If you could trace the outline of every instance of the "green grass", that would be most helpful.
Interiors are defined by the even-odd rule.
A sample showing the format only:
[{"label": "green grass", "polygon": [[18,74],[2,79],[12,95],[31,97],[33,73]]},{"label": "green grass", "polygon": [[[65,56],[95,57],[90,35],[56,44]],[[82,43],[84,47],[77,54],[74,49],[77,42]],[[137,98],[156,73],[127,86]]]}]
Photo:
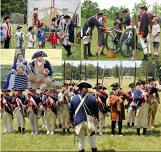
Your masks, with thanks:
[{"label": "green grass", "polygon": [[[15,132],[11,134],[3,134],[2,133],[1,140],[1,150],[4,151],[78,151],[77,145],[77,141],[74,145],[74,136],[73,134],[69,135],[62,135],[62,131],[60,129],[56,129],[56,133],[53,135],[48,135],[50,136],[45,135],[45,130],[41,128],[41,119],[39,119],[39,123],[40,133],[39,135],[32,135],[30,134],[30,130],[28,118],[26,118],[26,131],[25,135],[21,135],[16,132],[17,128],[17,125],[15,117],[14,119],[14,128]],[[110,116],[109,114],[106,118],[105,127],[105,132],[103,136],[97,136],[97,144],[98,150],[125,151],[160,151],[161,147],[160,140],[161,142],[161,121],[160,117],[161,113],[161,105],[159,105],[156,117],[155,125],[155,129],[148,129],[148,135],[146,136],[135,136],[136,130],[131,128],[129,130],[126,126],[126,121],[127,120],[123,121],[123,131],[124,137],[121,137],[117,135],[115,136],[110,136]],[[124,77],[122,84],[122,88],[124,88],[127,92],[128,88],[128,84],[133,81],[133,77]],[[110,89],[110,87],[109,87],[111,83],[118,82],[118,79],[114,78],[109,78],[104,80],[104,85],[108,87],[107,92],[108,93]],[[88,138],[86,136],[86,150],[90,151],[90,147],[88,142]],[[94,79],[92,80],[88,80],[90,83],[95,84],[95,80]],[[98,81],[101,82],[101,80]],[[2,130],[1,128],[1,134]],[[73,131],[72,128],[71,131]]]},{"label": "green grass", "polygon": [[[109,57],[105,55],[98,57],[100,58],[96,57],[97,42],[98,36],[98,30],[95,28],[93,31],[92,35],[91,48],[91,52],[93,55],[92,57],[88,57],[88,60],[131,60],[131,57],[125,57],[120,54],[122,53],[117,53],[115,54],[115,58],[109,58]],[[138,60],[142,60],[143,58],[143,51],[139,50],[136,50],[136,59]],[[107,26],[105,27],[109,28],[113,27],[113,21],[109,19],[107,19]],[[81,45],[81,49],[82,59],[84,59],[83,52],[83,42]],[[85,22],[85,19],[82,18],[82,26]],[[105,48],[104,53],[105,54],[107,54],[107,50]],[[161,56],[160,55],[159,60],[161,60]],[[160,48],[160,53],[161,51],[161,46]],[[152,60],[152,58],[148,58],[151,60]],[[161,35],[160,33],[160,37],[161,39]]]}]

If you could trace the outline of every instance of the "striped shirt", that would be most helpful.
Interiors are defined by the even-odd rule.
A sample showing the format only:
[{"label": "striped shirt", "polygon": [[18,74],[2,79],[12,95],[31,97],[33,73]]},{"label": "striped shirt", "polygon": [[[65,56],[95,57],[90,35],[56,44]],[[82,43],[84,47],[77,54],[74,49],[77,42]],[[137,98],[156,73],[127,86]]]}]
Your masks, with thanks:
[{"label": "striped shirt", "polygon": [[28,79],[26,75],[17,75],[15,76],[14,89],[18,89],[22,90],[27,89],[28,85]]}]

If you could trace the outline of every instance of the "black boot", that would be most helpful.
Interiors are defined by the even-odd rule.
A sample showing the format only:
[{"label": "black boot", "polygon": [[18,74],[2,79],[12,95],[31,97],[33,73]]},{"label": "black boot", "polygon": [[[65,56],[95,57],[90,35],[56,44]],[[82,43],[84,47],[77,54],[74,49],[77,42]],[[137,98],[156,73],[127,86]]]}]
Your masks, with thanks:
[{"label": "black boot", "polygon": [[116,121],[112,121],[111,128],[111,132],[114,136],[115,132],[115,127]]},{"label": "black boot", "polygon": [[132,123],[132,127],[134,127],[134,123]]},{"label": "black boot", "polygon": [[91,45],[92,44],[88,43],[88,56],[91,57],[93,56],[91,52]]},{"label": "black boot", "polygon": [[143,128],[143,135],[146,135],[147,129],[145,128]]},{"label": "black boot", "polygon": [[97,147],[93,148],[92,147],[92,152],[97,152]]},{"label": "black boot", "polygon": [[127,123],[128,128],[130,128],[130,123]]},{"label": "black boot", "polygon": [[83,149],[81,150],[78,151],[80,152],[85,152],[85,150]]},{"label": "black boot", "polygon": [[65,134],[65,129],[63,129],[63,134]]},{"label": "black boot", "polygon": [[122,121],[118,121],[118,134],[121,135],[122,135]]},{"label": "black boot", "polygon": [[18,132],[21,133],[21,127],[18,127]]},{"label": "black boot", "polygon": [[137,135],[140,135],[140,128],[137,128]]},{"label": "black boot", "polygon": [[148,61],[148,55],[145,55],[144,53],[143,61]]},{"label": "black boot", "polygon": [[103,51],[101,51],[100,55],[104,56],[105,55]]},{"label": "black boot", "polygon": [[69,128],[68,130],[67,128],[67,133],[70,134]]},{"label": "black boot", "polygon": [[21,133],[24,134],[25,134],[25,128],[22,128]]},{"label": "black boot", "polygon": [[62,128],[62,126],[63,125],[59,124],[59,128]]}]

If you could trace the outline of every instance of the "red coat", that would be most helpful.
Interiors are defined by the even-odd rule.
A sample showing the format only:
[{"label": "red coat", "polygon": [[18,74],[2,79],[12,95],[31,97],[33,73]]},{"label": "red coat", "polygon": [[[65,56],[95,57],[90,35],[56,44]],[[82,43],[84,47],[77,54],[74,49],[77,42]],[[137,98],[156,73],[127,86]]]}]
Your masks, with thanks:
[{"label": "red coat", "polygon": [[57,44],[57,42],[58,38],[56,34],[52,33],[50,36],[50,43],[53,45]]}]

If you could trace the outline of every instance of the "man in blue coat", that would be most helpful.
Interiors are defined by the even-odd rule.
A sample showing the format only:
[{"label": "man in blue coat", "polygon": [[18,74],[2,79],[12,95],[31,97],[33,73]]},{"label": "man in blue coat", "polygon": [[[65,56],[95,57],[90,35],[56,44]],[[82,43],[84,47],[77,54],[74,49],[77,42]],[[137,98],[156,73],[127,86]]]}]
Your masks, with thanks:
[{"label": "man in blue coat", "polygon": [[92,151],[93,152],[97,151],[96,144],[96,134],[95,136],[96,130],[90,130],[87,121],[87,115],[89,115],[95,117],[97,120],[98,118],[98,111],[99,113],[98,106],[96,101],[96,97],[88,94],[88,88],[89,88],[93,87],[88,83],[84,82],[80,82],[77,86],[78,86],[80,90],[80,94],[73,97],[70,103],[69,109],[70,117],[71,122],[74,122],[75,130],[75,131],[79,138],[79,151],[83,152],[85,150],[85,146],[84,141],[85,143],[85,137],[87,133],[89,136],[89,140]]},{"label": "man in blue coat", "polygon": [[65,29],[64,33],[65,35],[65,39],[69,40],[68,41],[66,45],[65,44],[63,45],[66,51],[67,51],[67,55],[68,57],[72,54],[71,49],[72,46],[74,42],[74,23],[70,16],[69,15],[65,15],[64,17],[65,21]]},{"label": "man in blue coat", "polygon": [[143,61],[144,59],[144,61],[148,61],[148,42],[147,38],[149,33],[149,27],[150,21],[149,16],[147,12],[147,7],[145,6],[141,6],[140,9],[140,22],[139,20],[140,24],[139,29],[140,39],[141,45],[143,49],[144,55]]}]

